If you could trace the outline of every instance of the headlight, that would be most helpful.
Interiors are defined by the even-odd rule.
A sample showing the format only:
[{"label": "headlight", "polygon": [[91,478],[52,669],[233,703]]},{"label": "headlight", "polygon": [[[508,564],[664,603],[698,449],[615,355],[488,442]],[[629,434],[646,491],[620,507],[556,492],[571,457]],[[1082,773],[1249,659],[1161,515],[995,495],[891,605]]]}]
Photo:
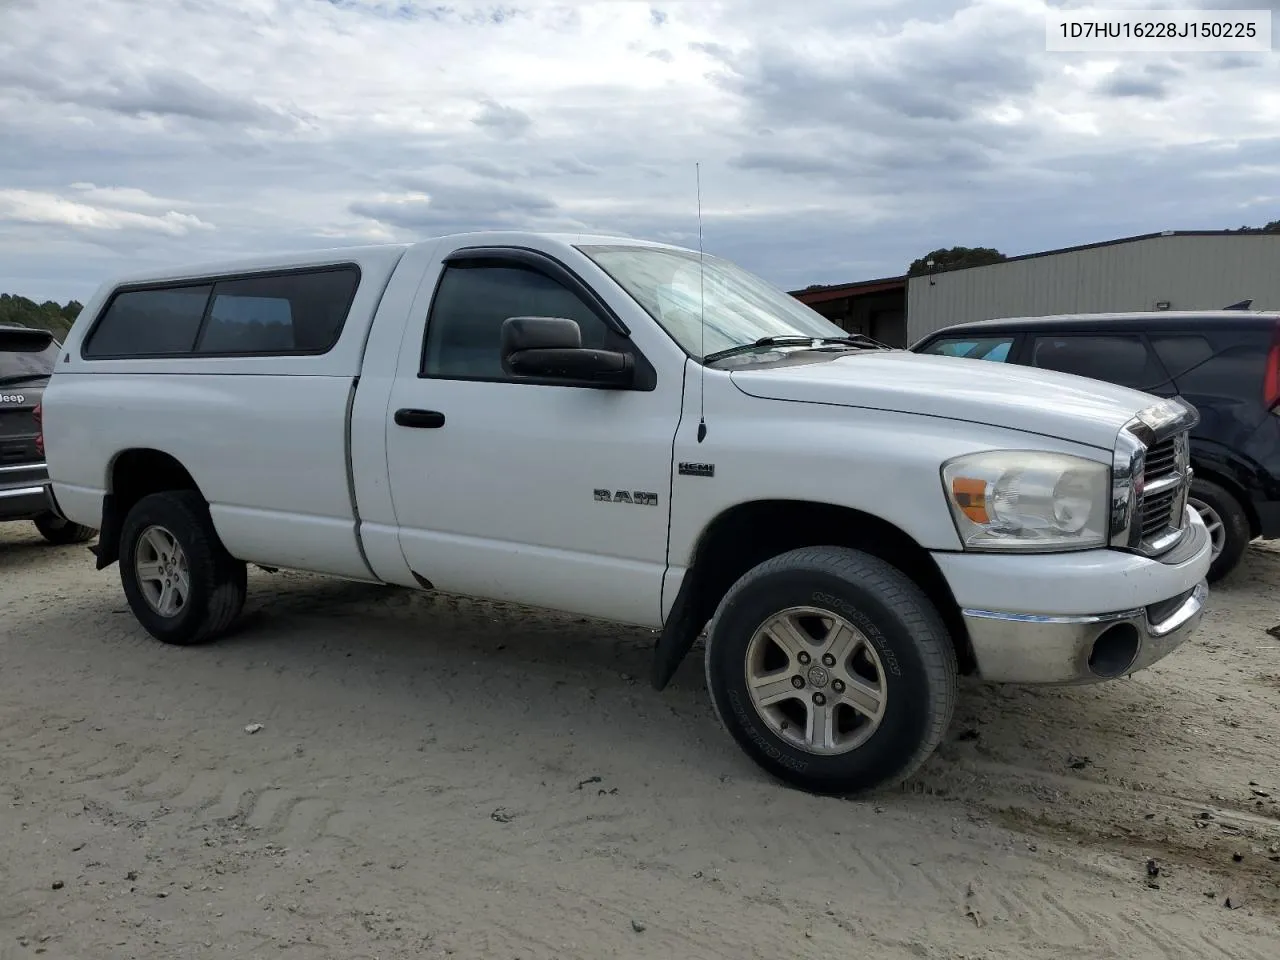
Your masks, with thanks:
[{"label": "headlight", "polygon": [[1069,455],[1036,451],[992,451],[958,457],[942,465],[943,485],[959,536],[966,549],[996,551],[1040,551],[1082,549],[1106,546],[1109,521],[1109,469],[1105,464]]}]

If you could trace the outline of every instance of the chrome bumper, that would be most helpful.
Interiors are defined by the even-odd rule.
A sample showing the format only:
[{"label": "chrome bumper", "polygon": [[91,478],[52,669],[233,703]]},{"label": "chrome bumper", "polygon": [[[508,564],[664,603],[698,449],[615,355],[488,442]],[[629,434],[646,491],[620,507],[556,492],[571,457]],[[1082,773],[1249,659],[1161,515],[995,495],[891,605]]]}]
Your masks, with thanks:
[{"label": "chrome bumper", "polygon": [[0,520],[29,519],[49,511],[50,505],[48,472],[44,463],[0,466]]},{"label": "chrome bumper", "polygon": [[963,613],[982,678],[994,682],[1037,684],[1071,684],[1098,682],[1134,673],[1162,659],[1180,646],[1200,623],[1208,593],[1207,583],[1202,581],[1185,594],[1150,606],[1105,615],[1056,617],[965,609]]}]

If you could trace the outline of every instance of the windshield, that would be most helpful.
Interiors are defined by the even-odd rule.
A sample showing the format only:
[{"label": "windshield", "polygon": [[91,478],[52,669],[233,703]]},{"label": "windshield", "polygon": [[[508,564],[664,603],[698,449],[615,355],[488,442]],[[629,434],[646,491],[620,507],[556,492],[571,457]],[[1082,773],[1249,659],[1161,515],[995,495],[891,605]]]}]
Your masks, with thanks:
[{"label": "windshield", "polygon": [[46,330],[0,329],[0,383],[19,378],[24,379],[50,376],[60,347]]},{"label": "windshield", "polygon": [[[796,336],[818,338],[845,337],[849,334],[788,294],[726,260],[705,255],[701,278],[698,253],[658,247],[587,245],[578,248],[606,272],[658,322],[690,356],[702,358],[724,350],[750,344],[762,338]],[[705,311],[705,345],[702,320]]]}]

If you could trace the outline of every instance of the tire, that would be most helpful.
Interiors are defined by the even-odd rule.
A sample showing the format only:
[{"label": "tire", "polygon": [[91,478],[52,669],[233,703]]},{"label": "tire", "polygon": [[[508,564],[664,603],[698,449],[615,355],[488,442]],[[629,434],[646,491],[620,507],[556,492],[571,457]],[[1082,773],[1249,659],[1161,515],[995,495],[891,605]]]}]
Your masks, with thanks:
[{"label": "tire", "polygon": [[[166,644],[191,645],[214,640],[232,624],[243,608],[247,585],[247,566],[229,555],[216,534],[206,505],[198,492],[182,490],[151,494],[138,501],[129,511],[121,527],[119,563],[122,586],[134,615],[151,635]],[[139,563],[147,564],[161,579],[168,574],[166,559],[175,561],[171,583],[180,584],[185,560],[187,593],[177,602],[181,589],[165,594],[161,584],[140,574]],[[156,592],[171,599],[172,604],[157,603]]]},{"label": "tire", "polygon": [[[913,774],[939,745],[951,720],[957,696],[957,662],[951,639],[936,609],[913,581],[885,561],[855,549],[828,546],[797,549],[771,559],[750,570],[730,589],[718,607],[708,633],[705,664],[708,688],[719,720],[747,754],[767,772],[790,785],[817,794],[856,794],[895,785]],[[784,611],[814,611],[856,634],[843,666],[823,666],[821,645],[812,647],[808,660],[785,653],[766,626]],[[836,703],[836,736],[817,749],[797,742],[809,733],[801,728],[809,716],[826,716],[813,710],[819,694]],[[844,702],[857,689],[869,689],[868,675],[875,676],[881,693],[878,724]],[[750,676],[777,684],[757,688],[789,700],[762,707],[752,698]],[[810,627],[805,639],[809,642],[822,633],[808,613],[790,614],[792,626]],[[855,718],[860,725],[845,734],[837,729]],[[796,691],[796,679],[806,684]]]},{"label": "tire", "polygon": [[58,545],[68,545],[88,542],[98,533],[95,529],[71,522],[52,513],[48,513],[35,518],[33,522],[39,532],[48,542]]},{"label": "tire", "polygon": [[1205,479],[1193,478],[1189,494],[1191,505],[1200,512],[1207,525],[1221,523],[1222,533],[1219,542],[1215,543],[1216,554],[1210,567],[1207,578],[1211,583],[1222,579],[1239,564],[1252,537],[1249,522],[1243,507],[1236,497],[1218,484]]}]

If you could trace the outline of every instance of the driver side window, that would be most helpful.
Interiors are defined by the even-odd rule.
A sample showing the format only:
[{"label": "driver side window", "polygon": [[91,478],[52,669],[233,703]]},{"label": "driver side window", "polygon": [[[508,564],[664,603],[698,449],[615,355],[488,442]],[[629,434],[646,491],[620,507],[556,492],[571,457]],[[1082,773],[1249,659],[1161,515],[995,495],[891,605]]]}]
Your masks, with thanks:
[{"label": "driver side window", "polygon": [[547,275],[522,265],[448,265],[436,290],[427,322],[421,376],[449,379],[512,380],[502,369],[500,348],[503,321],[516,315],[566,318],[577,322],[581,330],[583,347],[606,349],[613,339],[610,329],[578,295]]}]

